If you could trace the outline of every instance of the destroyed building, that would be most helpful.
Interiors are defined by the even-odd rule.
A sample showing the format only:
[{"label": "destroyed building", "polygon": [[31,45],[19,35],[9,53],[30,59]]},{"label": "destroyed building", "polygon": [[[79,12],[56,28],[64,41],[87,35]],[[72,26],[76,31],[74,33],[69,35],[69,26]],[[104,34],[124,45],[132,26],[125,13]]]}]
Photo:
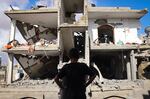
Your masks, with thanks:
[{"label": "destroyed building", "polygon": [[[148,79],[149,76],[143,74],[145,68],[149,66],[149,50],[150,46],[138,38],[137,34],[140,27],[140,19],[148,12],[146,9],[140,10],[134,10],[128,7],[98,7],[94,6],[87,1],[89,0],[53,0],[54,4],[52,7],[47,8],[44,6],[35,9],[29,10],[14,10],[6,11],[5,13],[11,20],[11,25],[10,42],[3,49],[3,51],[8,53],[9,57],[9,63],[7,71],[7,84],[12,84],[13,59],[15,58],[29,77],[30,79],[35,80],[40,79],[41,81],[45,79],[53,80],[58,71],[63,65],[69,61],[67,56],[69,49],[75,47],[80,51],[80,57],[79,61],[95,67],[99,73],[99,77],[96,82],[99,86],[102,82],[104,83],[109,80],[113,82],[114,80],[119,82],[120,80],[125,82],[130,81],[135,81],[138,79]],[[28,42],[25,44],[20,44],[18,40],[15,39],[16,27],[22,35],[22,37]],[[144,64],[144,68],[141,66]]]}]

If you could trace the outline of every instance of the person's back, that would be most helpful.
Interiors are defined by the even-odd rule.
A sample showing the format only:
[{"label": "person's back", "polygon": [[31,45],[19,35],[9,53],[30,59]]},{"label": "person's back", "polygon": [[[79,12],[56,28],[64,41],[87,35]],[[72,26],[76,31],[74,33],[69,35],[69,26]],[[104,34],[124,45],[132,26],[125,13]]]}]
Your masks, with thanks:
[{"label": "person's back", "polygon": [[[92,82],[95,77],[95,75],[92,71],[86,64],[77,62],[79,57],[79,54],[77,50],[75,49],[71,49],[69,54],[70,60],[71,58],[71,63],[64,65],[63,67],[58,74],[55,79],[55,80],[59,87],[63,90],[62,93],[62,99],[86,99],[85,90],[86,92],[86,87]],[[89,76],[89,80],[87,82],[86,77],[87,76]]]},{"label": "person's back", "polygon": [[64,75],[66,75],[64,79],[64,86],[67,88],[74,90],[85,90],[86,76],[88,75],[92,75],[91,71],[89,69],[86,64],[82,63],[69,63],[71,64],[67,64],[63,67],[67,69],[66,74]]}]

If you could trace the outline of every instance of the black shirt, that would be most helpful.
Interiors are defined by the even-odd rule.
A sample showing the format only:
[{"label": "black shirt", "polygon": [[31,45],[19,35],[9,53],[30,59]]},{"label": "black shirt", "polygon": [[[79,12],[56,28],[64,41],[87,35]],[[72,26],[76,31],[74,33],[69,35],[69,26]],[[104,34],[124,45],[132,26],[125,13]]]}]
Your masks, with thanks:
[{"label": "black shirt", "polygon": [[86,64],[82,63],[69,63],[71,64],[67,64],[63,66],[63,67],[58,74],[58,78],[63,79],[63,84],[64,88],[71,89],[73,91],[83,91],[85,92],[86,87],[85,89],[86,77],[87,75],[91,76],[95,75],[94,74],[92,71]]}]

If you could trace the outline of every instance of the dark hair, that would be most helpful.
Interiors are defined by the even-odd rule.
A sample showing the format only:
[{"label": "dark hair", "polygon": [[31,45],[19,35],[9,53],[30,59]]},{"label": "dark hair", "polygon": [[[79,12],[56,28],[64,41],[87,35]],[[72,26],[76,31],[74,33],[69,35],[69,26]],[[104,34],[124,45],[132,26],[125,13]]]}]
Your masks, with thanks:
[{"label": "dark hair", "polygon": [[69,54],[69,58],[72,58],[79,59],[79,53],[78,49],[74,48],[72,48],[71,50],[70,48]]}]

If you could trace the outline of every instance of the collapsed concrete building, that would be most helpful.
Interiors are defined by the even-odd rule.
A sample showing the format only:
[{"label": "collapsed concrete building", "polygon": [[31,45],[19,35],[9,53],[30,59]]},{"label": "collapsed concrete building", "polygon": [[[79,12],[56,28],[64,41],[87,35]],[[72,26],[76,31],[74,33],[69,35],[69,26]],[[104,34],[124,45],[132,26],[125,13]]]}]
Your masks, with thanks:
[{"label": "collapsed concrete building", "polygon": [[[24,89],[25,92],[35,91],[38,98],[36,99],[47,99],[49,98],[56,99],[57,95],[56,93],[58,88],[50,82],[52,82],[59,69],[61,69],[64,63],[69,61],[67,56],[69,49],[74,47],[80,50],[80,57],[79,61],[95,67],[99,73],[97,78],[90,90],[96,93],[100,91],[111,90],[132,89],[137,85],[141,85],[142,81],[137,79],[147,79],[150,77],[148,74],[144,74],[144,69],[149,66],[149,48],[150,48],[149,44],[144,43],[139,39],[137,35],[140,28],[140,19],[148,12],[146,9],[142,10],[133,10],[128,7],[97,7],[93,4],[91,4],[86,0],[53,0],[54,6],[48,8],[40,6],[31,10],[14,10],[6,11],[5,13],[11,20],[11,26],[10,41],[7,46],[2,50],[8,53],[9,57],[9,64],[7,70],[7,84],[11,85],[15,85],[12,79],[13,77],[12,73],[13,69],[13,59],[15,58],[32,81],[38,83],[37,80],[44,81],[47,83],[42,85],[41,89],[44,90],[41,95],[37,95],[38,91],[33,89],[31,90]],[[20,44],[18,40],[15,39],[16,27],[17,27],[19,31],[27,42],[27,44]],[[27,89],[31,85],[36,85],[29,81],[22,81],[28,85]],[[25,93],[21,95],[16,95],[14,99],[24,99],[20,98],[26,95]],[[100,99],[99,95],[94,96],[90,98],[94,99]],[[50,89],[46,88],[47,84],[52,87]],[[19,86],[21,81],[17,81],[20,82],[15,87]],[[15,89],[16,93],[19,89]],[[33,96],[31,94],[27,94],[30,96]],[[14,97],[13,93],[11,97]],[[45,92],[44,88],[47,90]],[[51,93],[48,95],[49,91]]]}]

